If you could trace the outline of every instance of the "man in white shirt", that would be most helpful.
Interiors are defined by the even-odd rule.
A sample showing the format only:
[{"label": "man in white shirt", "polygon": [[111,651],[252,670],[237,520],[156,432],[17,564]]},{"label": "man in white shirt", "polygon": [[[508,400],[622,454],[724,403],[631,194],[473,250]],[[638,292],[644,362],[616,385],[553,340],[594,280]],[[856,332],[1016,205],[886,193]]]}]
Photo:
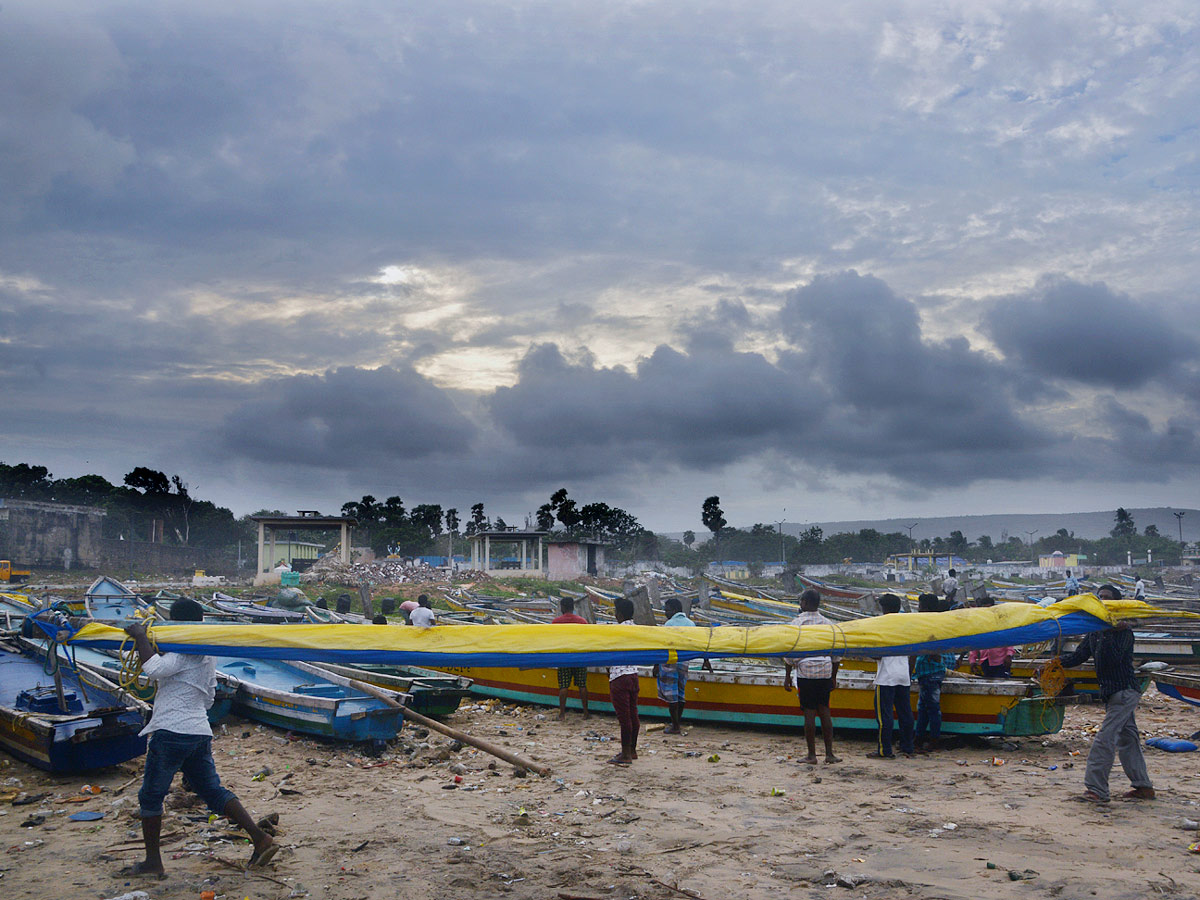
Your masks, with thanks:
[{"label": "man in white shirt", "polygon": [[[831,693],[836,684],[836,675],[839,663],[830,656],[784,658],[785,671],[784,690],[791,691],[793,681],[793,667],[796,671],[795,685],[803,717],[808,752],[807,765],[816,765],[818,761],[815,742],[816,718],[820,717],[827,764],[841,761],[832,750],[832,718],[829,704]],[[801,628],[812,625],[832,625],[830,621],[819,612],[820,594],[816,589],[808,589],[800,596],[800,614],[789,623]]]},{"label": "man in white shirt", "polygon": [[[884,656],[879,659],[875,681],[875,706],[878,734],[877,749],[866,755],[870,758],[895,759],[892,743],[893,733],[893,712],[900,725],[901,735],[901,752],[907,757],[912,757],[914,750],[914,720],[911,705],[911,682],[909,660],[908,656]],[[884,614],[900,613],[901,603],[900,597],[886,592],[879,599],[879,606]]]},{"label": "man in white shirt", "polygon": [[418,598],[418,607],[409,611],[409,624],[423,628],[433,627],[436,623],[436,618],[431,608],[431,604],[427,595],[421,594]]},{"label": "man in white shirt", "polygon": [[942,586],[943,593],[947,604],[947,608],[952,608],[955,606],[956,598],[959,588],[959,582],[955,568],[951,568],[948,572],[948,577],[943,581]]},{"label": "man in white shirt", "polygon": [[[206,715],[215,695],[216,678],[213,658],[206,656],[156,652],[146,633],[151,620],[143,618],[124,629],[134,640],[144,674],[158,684],[151,719],[141,733],[150,735],[142,787],[138,793],[146,859],[122,870],[122,875],[166,877],[160,853],[163,801],[177,772],[182,771],[191,787],[215,813],[231,819],[245,830],[255,846],[249,866],[264,866],[276,853],[279,845],[257,825],[234,794],[221,784],[212,757],[212,731]],[[171,620],[178,622],[201,622],[204,610],[195,601],[184,599],[171,604]]]},{"label": "man in white shirt", "polygon": [[1135,582],[1134,599],[1140,601],[1144,602],[1146,598],[1145,593],[1145,584],[1142,577],[1139,573]]}]

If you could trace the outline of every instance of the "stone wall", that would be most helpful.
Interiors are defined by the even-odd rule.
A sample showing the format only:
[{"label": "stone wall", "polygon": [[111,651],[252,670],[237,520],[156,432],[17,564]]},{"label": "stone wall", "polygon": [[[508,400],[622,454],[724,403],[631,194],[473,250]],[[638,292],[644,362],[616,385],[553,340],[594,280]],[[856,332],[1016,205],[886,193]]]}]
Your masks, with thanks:
[{"label": "stone wall", "polygon": [[0,558],[12,560],[13,565],[57,568],[96,567],[101,561],[102,523],[107,511],[95,507],[6,499],[0,499]]},{"label": "stone wall", "polygon": [[[131,570],[137,574],[190,574],[201,568],[209,575],[234,576],[237,572],[237,550],[218,550],[153,542],[107,539],[102,540],[99,568],[109,572],[128,574]],[[253,560],[255,549],[251,547],[248,553],[243,547],[243,573],[253,574]]]}]

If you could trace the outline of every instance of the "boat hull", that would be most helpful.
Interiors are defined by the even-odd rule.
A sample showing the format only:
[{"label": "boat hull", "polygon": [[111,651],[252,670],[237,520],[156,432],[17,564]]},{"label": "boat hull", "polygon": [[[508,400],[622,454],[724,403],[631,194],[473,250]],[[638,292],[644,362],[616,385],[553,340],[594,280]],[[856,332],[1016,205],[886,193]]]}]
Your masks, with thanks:
[{"label": "boat hull", "polygon": [[400,709],[350,688],[347,679],[302,663],[275,663],[266,660],[224,660],[217,671],[234,680],[237,686],[233,702],[234,711],[249,719],[291,731],[348,741],[384,741],[394,739],[403,727],[403,715]]},{"label": "boat hull", "polygon": [[[1062,727],[1063,708],[1050,699],[1031,696],[1032,686],[1019,682],[948,679],[942,693],[943,733],[954,734],[1019,736],[1055,733]],[[784,691],[781,672],[721,670],[714,674],[692,670],[686,690],[685,720],[797,728],[802,722],[795,692]],[[558,683],[555,669],[481,668],[438,668],[442,671],[471,678],[473,694],[555,707],[558,703]],[[868,673],[850,671],[840,673],[830,702],[834,728],[872,731],[876,729],[872,676]],[[668,718],[667,704],[657,698],[656,682],[647,668],[639,675],[639,716]],[[589,709],[613,712],[605,670],[588,670]],[[568,698],[568,706],[577,709],[581,706],[573,690]],[[914,683],[910,701],[915,712],[918,692]]]},{"label": "boat hull", "polygon": [[1154,674],[1153,678],[1159,692],[1169,697],[1194,706],[1200,707],[1200,673],[1163,672]]},{"label": "boat hull", "polygon": [[82,689],[74,672],[64,669],[59,673],[63,690],[68,697],[73,693],[79,702],[68,712],[34,710],[20,705],[21,691],[53,691],[54,678],[45,674],[35,648],[28,648],[22,651],[7,649],[0,653],[0,687],[4,693],[0,705],[0,745],[12,755],[39,768],[56,773],[80,772],[109,767],[145,754],[146,739],[138,734],[146,723],[145,705],[98,678],[87,676],[87,684]]}]

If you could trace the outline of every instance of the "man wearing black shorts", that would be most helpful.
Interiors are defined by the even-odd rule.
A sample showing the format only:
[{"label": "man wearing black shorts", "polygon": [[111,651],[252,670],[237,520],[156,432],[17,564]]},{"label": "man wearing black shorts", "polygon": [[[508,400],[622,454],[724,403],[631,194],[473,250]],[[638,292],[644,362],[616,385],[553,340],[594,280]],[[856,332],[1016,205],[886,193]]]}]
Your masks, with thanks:
[{"label": "man wearing black shorts", "polygon": [[[559,720],[565,718],[566,714],[568,693],[573,682],[578,689],[584,719],[590,718],[588,704],[589,699],[587,685],[587,669],[582,667],[557,668],[559,691]],[[551,624],[589,624],[586,619],[574,613],[574,599],[564,596],[560,601],[560,615],[553,620]]]},{"label": "man wearing black shorts", "polygon": [[[805,734],[808,750],[807,765],[817,765],[816,742],[816,718],[820,716],[827,763],[841,762],[832,750],[832,718],[829,704],[831,693],[836,684],[838,662],[829,656],[784,659],[785,667],[784,689],[790,691],[793,683],[793,668],[796,672],[795,683],[800,706],[805,719]],[[798,627],[833,624],[819,612],[820,593],[813,589],[808,589],[801,595],[799,615],[789,623]]]}]

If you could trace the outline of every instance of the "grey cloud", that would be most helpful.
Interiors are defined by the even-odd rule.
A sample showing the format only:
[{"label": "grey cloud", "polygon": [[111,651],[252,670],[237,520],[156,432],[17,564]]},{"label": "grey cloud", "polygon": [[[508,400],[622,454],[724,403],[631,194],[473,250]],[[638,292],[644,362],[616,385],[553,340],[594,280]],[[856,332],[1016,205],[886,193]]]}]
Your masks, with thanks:
[{"label": "grey cloud", "polygon": [[1061,277],[1046,278],[1031,293],[995,300],[986,322],[989,333],[999,348],[1030,371],[1050,377],[1092,385],[1125,388],[1139,387],[1172,371],[1180,362],[1197,359],[1197,341],[1176,331],[1158,311],[1100,284],[1084,284]]},{"label": "grey cloud", "polygon": [[468,443],[476,436],[476,429],[456,408],[448,395],[411,369],[384,367],[374,370],[343,368],[317,375],[268,380],[254,388],[254,397],[229,414],[221,425],[222,441],[230,452],[242,458],[268,463],[286,459],[289,463],[330,469],[404,465]]}]

